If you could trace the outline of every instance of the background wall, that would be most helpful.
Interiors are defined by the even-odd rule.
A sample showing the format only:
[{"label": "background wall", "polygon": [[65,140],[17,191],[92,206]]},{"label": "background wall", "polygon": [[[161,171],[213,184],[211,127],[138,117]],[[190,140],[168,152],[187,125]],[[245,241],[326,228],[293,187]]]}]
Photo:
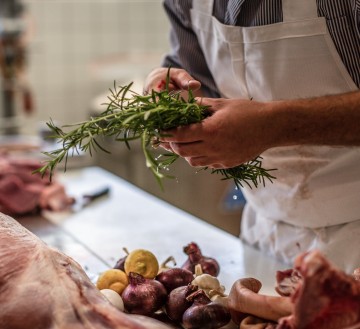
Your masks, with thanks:
[{"label": "background wall", "polygon": [[[136,88],[141,92],[143,79],[151,69],[159,65],[162,58],[169,48],[168,40],[169,24],[162,7],[161,1],[81,0],[26,0],[27,8],[30,18],[29,28],[31,35],[28,50],[28,82],[33,92],[36,110],[32,116],[27,118],[22,130],[29,133],[37,133],[39,122],[47,121],[51,118],[62,124],[80,121],[103,109],[101,105],[114,81],[124,85],[134,80]],[[134,146],[132,151],[128,151],[124,146],[107,140],[106,147],[112,151],[111,155],[99,153],[91,159],[91,163],[105,168],[109,170],[167,201],[235,235],[239,234],[239,225],[242,203],[238,201],[232,183],[221,181],[219,176],[212,175],[208,172],[198,172],[181,159],[174,166],[174,172],[179,179],[166,181],[164,185],[165,191],[161,191],[151,173],[145,168],[144,159],[138,146]]]},{"label": "background wall", "polygon": [[158,65],[163,55],[168,49],[168,33],[169,25],[160,1],[82,0],[27,0],[27,5],[33,31],[29,48],[29,80],[35,96],[36,110],[36,119],[40,118],[45,120],[50,117],[59,120],[76,121],[85,118],[88,114],[89,107],[95,96],[112,86],[114,79],[120,83],[127,83],[136,79],[142,79],[149,70]]}]

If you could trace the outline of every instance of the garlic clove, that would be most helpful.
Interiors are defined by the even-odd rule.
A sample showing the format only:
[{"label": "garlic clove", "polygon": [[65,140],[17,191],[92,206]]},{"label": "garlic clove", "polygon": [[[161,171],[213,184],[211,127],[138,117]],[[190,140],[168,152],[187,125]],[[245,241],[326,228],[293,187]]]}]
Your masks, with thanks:
[{"label": "garlic clove", "polygon": [[226,295],[218,293],[217,291],[211,290],[210,290],[208,294],[212,302],[218,303],[223,305],[224,306],[228,308],[228,297]]},{"label": "garlic clove", "polygon": [[215,277],[205,273],[200,275],[196,276],[192,282],[193,285],[195,285],[199,286],[199,288],[204,290],[207,291],[211,290],[215,290],[221,293],[224,293],[225,289],[225,287],[220,284],[219,280]]},{"label": "garlic clove", "polygon": [[113,290],[109,289],[102,289],[100,291],[107,300],[115,307],[119,310],[123,312],[124,312],[124,305],[123,301],[121,297],[118,293]]}]

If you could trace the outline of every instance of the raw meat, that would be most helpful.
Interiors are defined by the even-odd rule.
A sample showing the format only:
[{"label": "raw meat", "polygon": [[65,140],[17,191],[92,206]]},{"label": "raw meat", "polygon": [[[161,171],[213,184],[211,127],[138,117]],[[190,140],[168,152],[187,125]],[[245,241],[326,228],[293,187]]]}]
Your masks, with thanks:
[{"label": "raw meat", "polygon": [[60,252],[49,247],[10,217],[0,213],[0,329],[116,329],[165,329],[169,327],[158,321],[145,317],[135,316],[123,313],[112,306],[108,302],[91,282],[80,266],[73,260]]},{"label": "raw meat", "polygon": [[298,270],[294,269],[287,269],[289,270],[281,271],[277,271],[276,276],[277,285],[274,289],[282,296],[290,296],[294,293],[297,288],[298,285],[302,279],[302,277]]},{"label": "raw meat", "polygon": [[351,326],[351,328],[360,328],[360,282],[356,280],[353,276],[348,275],[334,267],[317,251],[301,255],[297,258],[294,268],[298,271],[302,277],[298,282],[295,292],[290,297],[294,305],[294,311],[292,315],[280,320],[277,329],[343,329]]},{"label": "raw meat", "polygon": [[9,215],[20,215],[32,212],[36,212],[39,209],[47,209],[55,211],[63,210],[69,207],[73,204],[74,200],[66,195],[64,187],[53,179],[50,183],[48,175],[41,179],[41,174],[33,174],[34,170],[38,169],[41,165],[39,161],[32,159],[18,158],[5,155],[0,155],[0,211]]},{"label": "raw meat", "polygon": [[23,214],[32,211],[37,207],[41,192],[41,189],[30,189],[22,182],[20,178],[15,175],[11,174],[3,177],[0,181],[0,211],[11,214]]},{"label": "raw meat", "polygon": [[241,322],[240,329],[263,329],[267,328],[286,329],[360,329],[360,283],[359,279],[360,269],[356,269],[353,275],[348,275],[331,265],[319,251],[313,251],[301,255],[297,258],[293,269],[277,272],[278,285],[275,290],[282,296],[270,296],[259,294],[259,288],[254,289],[250,283],[258,281],[253,278],[241,279],[236,281],[232,287],[228,298],[228,302],[235,324],[237,319],[245,319]]},{"label": "raw meat", "polygon": [[356,268],[358,269],[355,269],[353,275],[355,279],[355,280],[360,281],[360,268]]}]

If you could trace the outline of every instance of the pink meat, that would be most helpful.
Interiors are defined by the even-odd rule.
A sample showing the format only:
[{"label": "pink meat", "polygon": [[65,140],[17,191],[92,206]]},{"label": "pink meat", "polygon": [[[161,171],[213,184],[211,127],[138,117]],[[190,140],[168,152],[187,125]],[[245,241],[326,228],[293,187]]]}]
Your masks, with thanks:
[{"label": "pink meat", "polygon": [[358,269],[355,269],[353,275],[355,279],[355,280],[360,281],[360,268],[356,268]]},{"label": "pink meat", "polygon": [[9,214],[22,214],[30,212],[36,209],[40,197],[41,191],[37,191],[31,188],[29,190],[22,180],[15,175],[12,174],[7,176],[0,180],[0,207]]},{"label": "pink meat", "polygon": [[33,174],[34,170],[38,169],[41,165],[39,161],[32,159],[26,159],[14,158],[4,155],[0,155],[0,211],[9,215],[20,215],[36,211],[39,209],[47,209],[55,211],[63,210],[69,207],[75,201],[68,197],[63,186],[55,181],[50,182],[46,174],[43,179],[39,173]]},{"label": "pink meat", "polygon": [[169,327],[157,321],[149,318],[133,316],[120,312],[112,306],[108,302],[91,282],[80,266],[73,260],[60,252],[49,247],[10,217],[0,214],[0,328],[7,329],[102,329],[165,329]]},{"label": "pink meat", "polygon": [[67,196],[64,186],[58,183],[54,182],[54,183],[42,189],[41,194],[39,200],[39,206],[43,209],[49,209],[53,211],[60,211],[66,209],[74,203],[74,198]]},{"label": "pink meat", "polygon": [[290,316],[280,320],[277,329],[343,329],[348,327],[355,328],[360,327],[360,282],[356,280],[353,276],[348,275],[336,268],[331,264],[317,251],[316,251],[299,256],[295,264],[295,268],[301,274],[302,279],[298,284],[295,292],[291,297],[294,304],[294,313]]},{"label": "pink meat", "polygon": [[301,281],[302,277],[298,270],[294,269],[290,269],[282,271],[277,271],[276,276],[277,285],[275,288],[276,292],[277,292],[282,296],[290,296],[296,291],[297,287]]}]

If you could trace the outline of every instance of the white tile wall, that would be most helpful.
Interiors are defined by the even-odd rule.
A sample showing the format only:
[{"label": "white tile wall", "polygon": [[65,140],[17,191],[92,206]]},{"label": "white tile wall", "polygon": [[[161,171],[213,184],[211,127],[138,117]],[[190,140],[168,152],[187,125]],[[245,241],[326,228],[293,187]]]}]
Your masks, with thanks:
[{"label": "white tile wall", "polygon": [[27,0],[26,4],[34,32],[29,46],[28,57],[28,79],[35,98],[36,112],[29,120],[28,130],[36,126],[32,122],[47,120],[52,118],[64,123],[83,120],[88,114],[89,106],[92,99],[112,86],[114,80],[128,83],[136,79],[143,79],[151,69],[159,64],[163,55],[168,49],[168,40],[169,24],[163,10],[161,1],[145,1],[59,0]]}]

